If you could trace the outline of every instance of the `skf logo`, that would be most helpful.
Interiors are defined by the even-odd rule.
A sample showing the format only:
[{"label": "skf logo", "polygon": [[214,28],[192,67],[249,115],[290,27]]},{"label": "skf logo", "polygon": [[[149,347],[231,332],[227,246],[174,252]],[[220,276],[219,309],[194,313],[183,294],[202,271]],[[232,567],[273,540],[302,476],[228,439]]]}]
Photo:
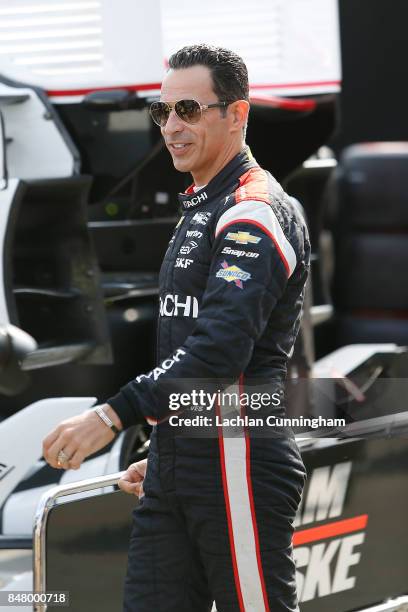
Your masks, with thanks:
[{"label": "skf logo", "polygon": [[165,317],[183,316],[188,317],[197,318],[198,314],[198,301],[196,297],[187,295],[183,298],[178,295],[168,294],[163,298],[160,297],[160,316]]},{"label": "skf logo", "polygon": [[352,466],[351,462],[344,462],[332,466],[321,467],[314,470],[309,480],[309,485],[303,497],[303,502],[295,523],[297,527],[324,521],[325,524],[295,531],[293,541],[299,599],[303,602],[354,588],[356,579],[353,575],[353,567],[359,563],[361,555],[359,548],[364,541],[368,515],[364,514],[341,520],[336,520],[342,513]]},{"label": "skf logo", "polygon": [[194,260],[193,259],[183,258],[178,257],[176,260],[174,268],[185,268],[189,267]]},{"label": "skf logo", "polygon": [[197,196],[192,198],[189,200],[184,200],[184,206],[188,208],[194,207],[195,206],[206,200],[207,200],[208,197],[205,191],[203,193]]},{"label": "skf logo", "polygon": [[235,233],[230,232],[226,235],[226,240],[230,240],[235,242],[239,244],[250,244],[248,243],[258,244],[262,238],[254,236],[249,232],[239,231]]},{"label": "skf logo", "polygon": [[199,212],[195,214],[190,223],[192,225],[198,224],[201,225],[206,225],[208,221],[211,216],[211,212]]},{"label": "skf logo", "polygon": [[190,240],[187,245],[184,245],[180,248],[179,253],[184,255],[188,254],[194,249],[198,247],[198,243],[192,240]]},{"label": "skf logo", "polygon": [[2,462],[0,462],[0,480],[4,479],[15,467],[16,466],[11,466],[6,464]]},{"label": "skf logo", "polygon": [[251,274],[234,265],[231,266],[224,260],[221,265],[223,267],[216,273],[216,277],[222,278],[227,282],[234,282],[239,289],[243,289],[243,281],[246,281],[251,278]]}]

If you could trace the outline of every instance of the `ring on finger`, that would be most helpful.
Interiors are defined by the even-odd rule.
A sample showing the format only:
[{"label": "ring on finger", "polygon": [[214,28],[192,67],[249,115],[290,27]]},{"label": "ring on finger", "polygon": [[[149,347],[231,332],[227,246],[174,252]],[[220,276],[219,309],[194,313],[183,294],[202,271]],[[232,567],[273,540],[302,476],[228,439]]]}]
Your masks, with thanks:
[{"label": "ring on finger", "polygon": [[58,465],[62,465],[63,463],[67,463],[70,459],[62,449],[61,449],[58,454],[57,457],[57,463]]}]

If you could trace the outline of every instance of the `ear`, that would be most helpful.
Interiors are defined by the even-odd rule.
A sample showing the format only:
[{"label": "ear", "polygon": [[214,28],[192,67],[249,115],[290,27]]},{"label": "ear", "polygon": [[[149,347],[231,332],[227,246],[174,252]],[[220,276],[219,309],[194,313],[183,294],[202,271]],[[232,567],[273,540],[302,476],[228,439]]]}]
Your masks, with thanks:
[{"label": "ear", "polygon": [[229,105],[228,109],[230,118],[230,131],[233,132],[241,131],[246,124],[248,119],[249,108],[250,106],[248,101],[244,100],[237,100]]}]

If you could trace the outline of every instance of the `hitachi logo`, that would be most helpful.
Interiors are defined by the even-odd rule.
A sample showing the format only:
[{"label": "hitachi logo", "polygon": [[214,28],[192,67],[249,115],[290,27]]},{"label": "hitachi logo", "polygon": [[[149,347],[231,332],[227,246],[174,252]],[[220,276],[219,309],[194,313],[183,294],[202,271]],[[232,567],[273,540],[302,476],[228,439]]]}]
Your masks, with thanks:
[{"label": "hitachi logo", "polygon": [[164,298],[160,298],[160,316],[165,317],[181,316],[188,317],[197,318],[198,314],[198,301],[196,297],[192,296],[183,296],[168,294]]},{"label": "hitachi logo", "polygon": [[205,191],[203,193],[190,199],[191,200],[185,200],[184,202],[184,206],[188,208],[195,206],[204,201],[207,200],[208,197]]},{"label": "hitachi logo", "polygon": [[[171,357],[166,359],[162,362],[155,368],[148,373],[137,376],[135,380],[139,383],[143,380],[152,378],[155,381],[175,364],[179,362],[182,356],[186,355],[186,352],[180,347]],[[155,420],[147,418],[147,419],[150,424],[155,424]]]}]

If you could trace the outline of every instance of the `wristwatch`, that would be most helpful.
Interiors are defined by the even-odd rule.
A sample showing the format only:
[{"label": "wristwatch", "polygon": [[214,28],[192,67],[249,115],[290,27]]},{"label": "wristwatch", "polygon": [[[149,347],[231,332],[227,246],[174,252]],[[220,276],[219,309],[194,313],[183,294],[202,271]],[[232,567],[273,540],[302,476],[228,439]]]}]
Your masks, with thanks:
[{"label": "wristwatch", "polygon": [[112,421],[107,415],[103,409],[102,407],[98,406],[93,409],[94,411],[101,419],[115,434],[116,435],[120,433],[120,430],[116,427]]}]

